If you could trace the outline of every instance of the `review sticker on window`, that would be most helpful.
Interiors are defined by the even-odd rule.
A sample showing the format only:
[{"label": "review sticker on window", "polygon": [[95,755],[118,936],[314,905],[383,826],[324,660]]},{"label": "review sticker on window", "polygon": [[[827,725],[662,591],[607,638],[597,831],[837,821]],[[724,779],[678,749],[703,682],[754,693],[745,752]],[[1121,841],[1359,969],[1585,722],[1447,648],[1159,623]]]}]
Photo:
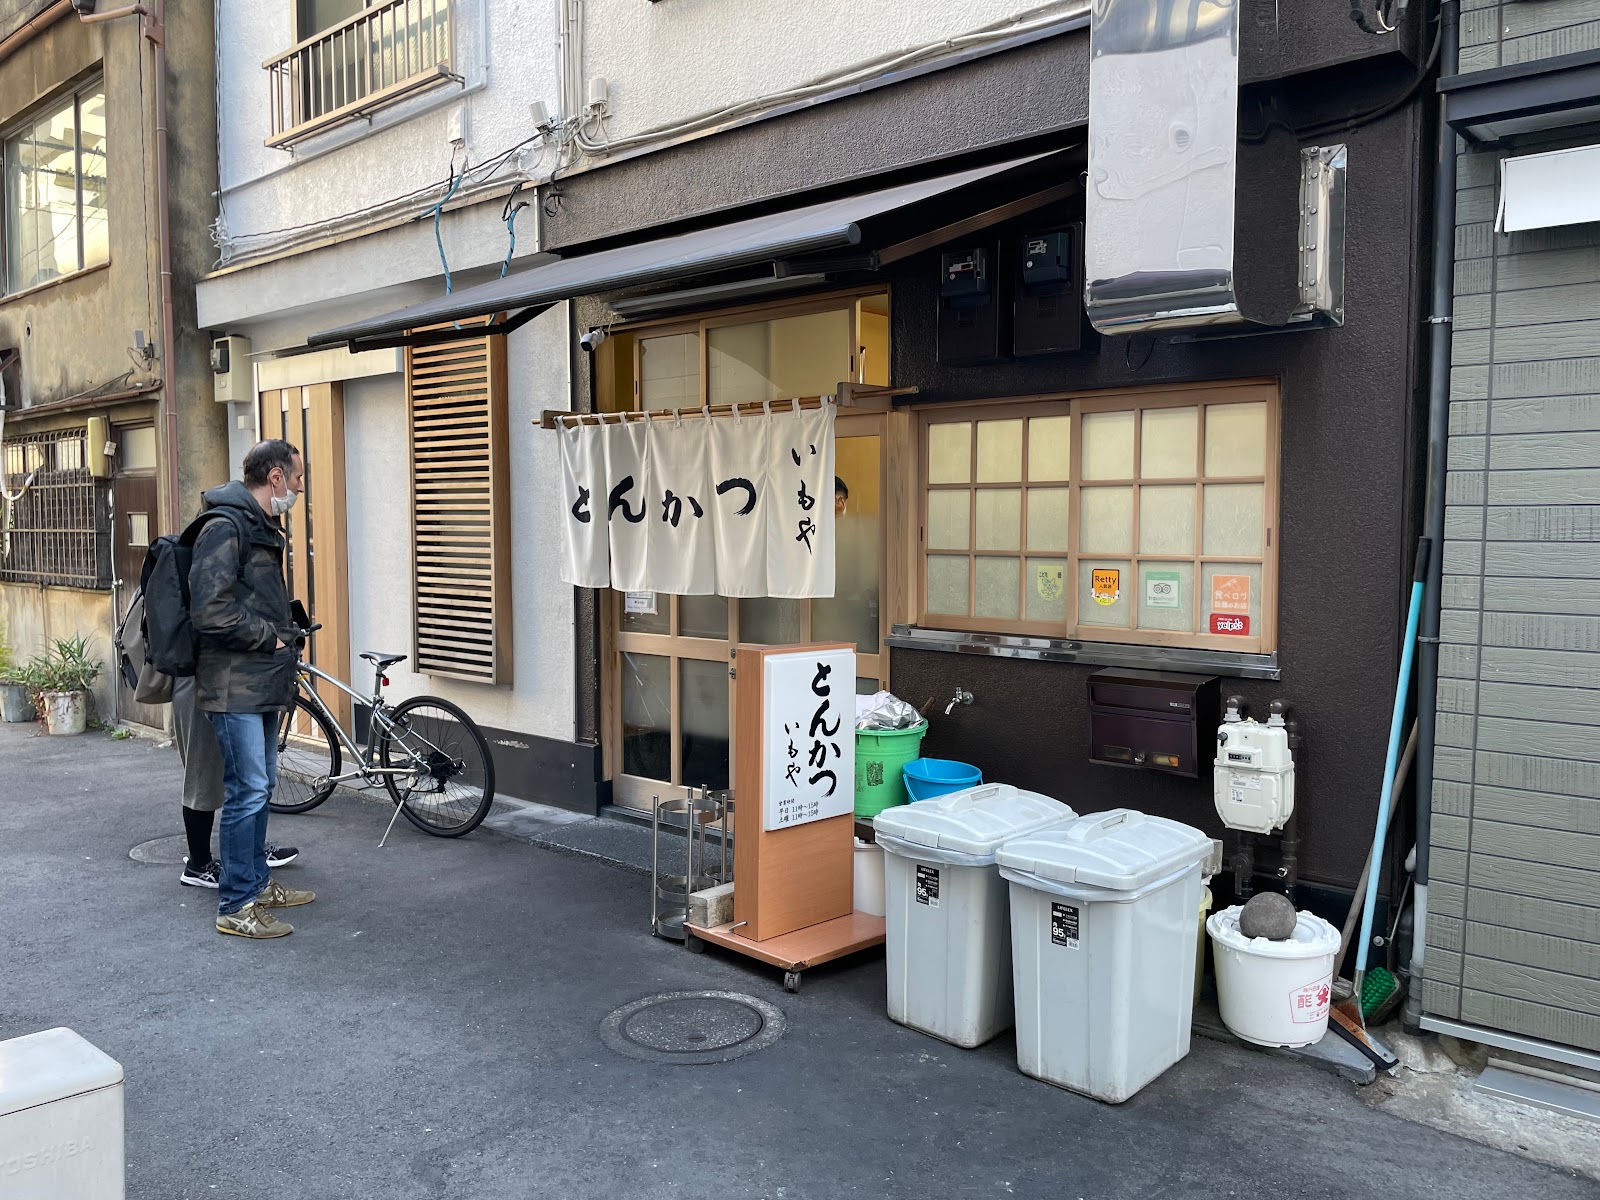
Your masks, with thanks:
[{"label": "review sticker on window", "polygon": [[1248,637],[1250,630],[1250,601],[1251,579],[1247,574],[1213,574],[1211,578],[1212,598],[1209,628],[1211,633]]},{"label": "review sticker on window", "polygon": [[1120,569],[1093,569],[1091,579],[1092,596],[1096,604],[1109,606],[1117,602],[1120,597]]}]

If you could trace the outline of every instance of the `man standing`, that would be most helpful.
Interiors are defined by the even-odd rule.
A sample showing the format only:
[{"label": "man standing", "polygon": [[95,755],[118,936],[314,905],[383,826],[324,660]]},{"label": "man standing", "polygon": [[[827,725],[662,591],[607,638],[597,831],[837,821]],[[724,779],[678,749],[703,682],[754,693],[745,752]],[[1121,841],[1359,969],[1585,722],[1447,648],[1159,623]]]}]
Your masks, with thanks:
[{"label": "man standing", "polygon": [[224,795],[218,839],[221,863],[218,932],[252,938],[281,938],[294,930],[270,910],[310,903],[315,897],[311,891],[287,888],[271,878],[266,857],[267,804],[276,784],[276,739],[281,712],[292,704],[294,677],[293,629],[283,567],[285,541],[279,518],[293,506],[303,483],[303,462],[297,449],[280,439],[260,442],[245,456],[242,482],[230,482],[204,494],[204,509],[230,508],[241,518],[245,535],[236,534],[233,520],[209,520],[196,539],[189,578],[191,620],[200,638],[195,684],[197,708],[208,716],[222,754]]}]

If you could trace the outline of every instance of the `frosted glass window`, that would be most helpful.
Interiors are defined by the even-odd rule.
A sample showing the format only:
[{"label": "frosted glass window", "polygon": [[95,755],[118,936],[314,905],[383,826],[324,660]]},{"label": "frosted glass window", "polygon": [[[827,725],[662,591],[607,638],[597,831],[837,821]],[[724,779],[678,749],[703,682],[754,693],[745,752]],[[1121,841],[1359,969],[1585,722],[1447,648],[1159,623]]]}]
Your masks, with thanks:
[{"label": "frosted glass window", "polygon": [[1064,559],[1048,559],[1032,558],[1027,560],[1025,596],[1026,606],[1026,619],[1033,621],[1060,623],[1067,619],[1068,569]]},{"label": "frosted glass window", "polygon": [[[1201,622],[1202,631],[1232,636],[1247,636],[1253,638],[1261,636],[1262,570],[1259,564],[1203,563],[1200,585],[1200,598],[1208,617]],[[1248,618],[1247,624],[1241,627],[1238,618]]]},{"label": "frosted glass window", "polygon": [[1030,488],[1027,495],[1027,545],[1029,550],[1047,550],[1066,551],[1070,542],[1070,491],[1065,488]]},{"label": "frosted glass window", "polygon": [[665,409],[700,406],[699,353],[699,339],[697,333],[682,334],[643,339],[639,342],[640,364],[640,396],[644,409]]},{"label": "frosted glass window", "polygon": [[1259,476],[1265,473],[1267,432],[1267,410],[1264,402],[1207,406],[1206,414],[1205,474],[1209,477]]},{"label": "frosted glass window", "polygon": [[1263,550],[1264,510],[1264,486],[1259,484],[1209,484],[1204,488],[1203,553],[1210,555],[1259,556]]},{"label": "frosted glass window", "polygon": [[1022,458],[1023,420],[982,421],[978,423],[977,481],[982,482],[1017,482],[1021,480]]},{"label": "frosted glass window", "polygon": [[1133,547],[1133,489],[1129,487],[1085,487],[1080,492],[1080,531],[1079,552],[1087,554],[1129,554]]},{"label": "frosted glass window", "polygon": [[1156,478],[1193,478],[1198,466],[1198,408],[1147,409],[1142,415],[1142,423],[1140,477],[1145,479]]},{"label": "frosted glass window", "polygon": [[927,607],[930,612],[965,616],[969,611],[969,558],[931,554],[927,561]]},{"label": "frosted glass window", "polygon": [[713,403],[754,402],[833,394],[850,376],[849,310],[841,309],[714,328],[707,331],[709,393]]},{"label": "frosted glass window", "polygon": [[124,428],[121,432],[121,451],[118,466],[120,470],[154,470],[157,465],[157,443],[153,425]]},{"label": "frosted glass window", "polygon": [[680,634],[684,636],[720,639],[726,639],[728,635],[729,615],[729,601],[725,597],[685,595],[678,599]]},{"label": "frosted glass window", "polygon": [[1192,562],[1159,562],[1141,564],[1138,594],[1138,627],[1142,629],[1189,632],[1194,630],[1194,566]]},{"label": "frosted glass window", "polygon": [[1081,478],[1085,480],[1106,479],[1130,479],[1134,477],[1134,447],[1136,414],[1132,412],[1088,413],[1082,420],[1083,441]]},{"label": "frosted glass window", "polygon": [[928,482],[936,484],[949,483],[968,483],[971,478],[972,427],[969,422],[933,424],[928,431]]},{"label": "frosted glass window", "polygon": [[928,510],[927,541],[930,549],[968,549],[970,544],[971,492],[964,490],[942,490],[928,492]]},{"label": "frosted glass window", "polygon": [[739,640],[769,645],[780,645],[803,642],[805,638],[803,625],[805,601],[781,598],[757,598],[739,600]]},{"label": "frosted glass window", "polygon": [[1070,479],[1070,440],[1071,418],[1067,415],[1030,419],[1028,426],[1028,478],[1029,482],[1066,481]]},{"label": "frosted glass window", "polygon": [[1144,554],[1177,555],[1193,555],[1195,547],[1196,491],[1192,485],[1162,487],[1145,486],[1140,489],[1139,553]]},{"label": "frosted glass window", "polygon": [[1079,564],[1078,595],[1078,623],[1084,625],[1128,627],[1132,606],[1129,602],[1132,586],[1132,565],[1129,561],[1081,559]]},{"label": "frosted glass window", "polygon": [[984,557],[976,559],[975,598],[974,616],[1014,620],[1019,618],[1020,559]]},{"label": "frosted glass window", "polygon": [[1020,490],[1004,489],[987,489],[978,492],[976,498],[976,550],[1015,550],[1021,548],[1021,528],[1022,494]]}]

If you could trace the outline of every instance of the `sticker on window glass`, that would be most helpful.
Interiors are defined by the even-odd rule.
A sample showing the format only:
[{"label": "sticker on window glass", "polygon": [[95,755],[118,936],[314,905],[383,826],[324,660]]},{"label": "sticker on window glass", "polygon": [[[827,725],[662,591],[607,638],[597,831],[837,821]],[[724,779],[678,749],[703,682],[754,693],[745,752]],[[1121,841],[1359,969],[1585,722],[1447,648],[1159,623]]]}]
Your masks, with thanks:
[{"label": "sticker on window glass", "polygon": [[1091,580],[1092,595],[1095,602],[1103,606],[1110,606],[1120,598],[1120,569],[1093,569]]},{"label": "sticker on window glass", "polygon": [[1181,606],[1180,575],[1175,571],[1148,571],[1145,576],[1145,603],[1147,607],[1158,609],[1177,609]]},{"label": "sticker on window glass", "polygon": [[1248,575],[1213,574],[1211,578],[1212,596],[1209,632],[1216,634],[1248,636],[1250,631],[1250,597],[1251,581]]},{"label": "sticker on window glass", "polygon": [[625,593],[625,613],[633,615],[657,615],[657,594],[652,591],[630,591]]},{"label": "sticker on window glass", "polygon": [[1064,567],[1060,565],[1040,565],[1035,567],[1035,586],[1038,596],[1047,601],[1055,601],[1061,599],[1064,593]]}]

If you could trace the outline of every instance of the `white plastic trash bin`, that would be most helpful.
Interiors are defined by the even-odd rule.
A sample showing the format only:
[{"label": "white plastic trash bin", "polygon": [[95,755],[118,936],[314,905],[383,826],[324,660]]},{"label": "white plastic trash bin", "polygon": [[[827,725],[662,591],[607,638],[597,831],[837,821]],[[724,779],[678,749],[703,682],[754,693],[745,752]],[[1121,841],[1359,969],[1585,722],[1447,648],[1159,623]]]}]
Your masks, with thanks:
[{"label": "white plastic trash bin", "polygon": [[855,910],[880,917],[885,915],[885,888],[884,853],[880,847],[856,837],[854,841],[853,902]]},{"label": "white plastic trash bin", "polygon": [[1220,1016],[1228,1029],[1243,1040],[1264,1046],[1297,1047],[1313,1044],[1325,1035],[1329,1018],[1333,967],[1340,943],[1340,932],[1326,921],[1308,912],[1298,912],[1294,933],[1285,941],[1245,937],[1237,926],[1242,907],[1235,905],[1211,916],[1206,923],[1213,945]]},{"label": "white plastic trash bin", "polygon": [[1018,1062],[1025,1074],[1112,1103],[1121,1103],[1188,1053],[1193,1002],[1195,922],[1201,898],[1200,868],[1212,848],[1207,834],[1180,823],[1123,809],[1081,817],[1070,824],[1006,843],[996,855],[1001,875],[1010,882]]},{"label": "white plastic trash bin", "polygon": [[888,1013],[893,1020],[965,1048],[977,1047],[1013,1024],[1012,974],[1010,966],[1009,909],[1004,885],[995,868],[995,851],[1004,841],[1071,820],[1076,814],[1064,803],[1005,784],[988,784],[887,810],[875,817],[876,842],[884,850]]},{"label": "white plastic trash bin", "polygon": [[7,1200],[122,1200],[124,1189],[123,1071],[120,1065],[70,1029],[58,1028],[0,1042],[0,1195]]}]

